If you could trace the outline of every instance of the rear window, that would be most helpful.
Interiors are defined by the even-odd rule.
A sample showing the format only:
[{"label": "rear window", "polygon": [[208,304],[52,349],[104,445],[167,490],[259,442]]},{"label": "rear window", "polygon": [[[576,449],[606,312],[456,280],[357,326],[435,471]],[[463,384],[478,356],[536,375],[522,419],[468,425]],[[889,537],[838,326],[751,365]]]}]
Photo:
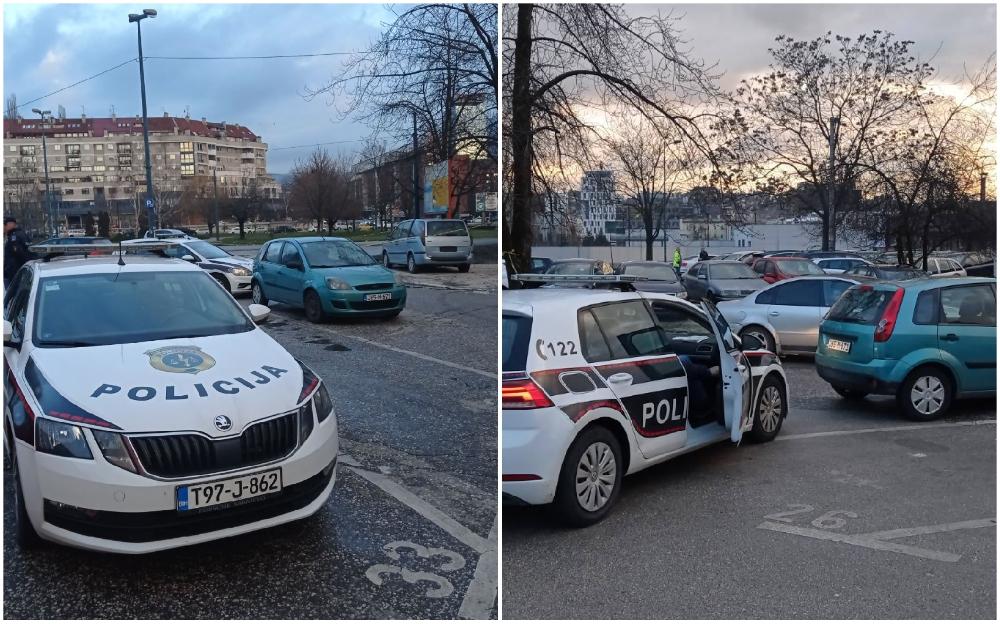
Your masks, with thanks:
[{"label": "rear window", "polygon": [[856,286],[846,291],[831,308],[826,318],[832,321],[836,321],[861,324],[874,325],[881,315],[896,290],[876,290],[868,286]]},{"label": "rear window", "polygon": [[[823,270],[813,262],[806,260],[780,260],[775,262],[783,274],[802,275],[824,274]],[[844,266],[830,267],[833,268],[844,268]]]},{"label": "rear window", "polygon": [[427,236],[469,236],[468,230],[464,221],[458,220],[432,220],[426,222]]},{"label": "rear window", "polygon": [[677,282],[676,275],[671,266],[663,265],[628,264],[624,268],[622,274],[647,278],[653,280],[658,280],[672,282]]},{"label": "rear window", "polygon": [[502,319],[502,371],[507,372],[518,372],[525,371],[531,328],[532,319],[524,316],[504,315]]}]

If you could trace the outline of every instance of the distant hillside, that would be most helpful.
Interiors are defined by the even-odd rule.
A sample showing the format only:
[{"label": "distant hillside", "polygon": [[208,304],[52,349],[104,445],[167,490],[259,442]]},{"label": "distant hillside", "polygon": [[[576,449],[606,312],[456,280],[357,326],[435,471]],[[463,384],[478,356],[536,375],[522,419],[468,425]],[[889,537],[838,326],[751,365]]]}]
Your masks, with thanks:
[{"label": "distant hillside", "polygon": [[292,174],[284,173],[285,174],[275,173],[269,173],[268,175],[275,179],[278,182],[283,185],[290,183],[293,177]]}]

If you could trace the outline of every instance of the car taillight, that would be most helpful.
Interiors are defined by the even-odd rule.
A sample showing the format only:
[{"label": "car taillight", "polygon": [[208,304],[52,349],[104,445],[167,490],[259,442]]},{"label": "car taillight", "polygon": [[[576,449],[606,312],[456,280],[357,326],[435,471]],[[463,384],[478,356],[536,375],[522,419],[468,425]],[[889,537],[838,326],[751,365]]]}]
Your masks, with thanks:
[{"label": "car taillight", "polygon": [[885,309],[876,327],[874,338],[874,342],[886,342],[891,336],[895,326],[905,290],[901,288],[896,290]]},{"label": "car taillight", "polygon": [[552,402],[535,382],[529,379],[504,381],[502,387],[502,409],[532,409],[549,407],[554,406]]}]

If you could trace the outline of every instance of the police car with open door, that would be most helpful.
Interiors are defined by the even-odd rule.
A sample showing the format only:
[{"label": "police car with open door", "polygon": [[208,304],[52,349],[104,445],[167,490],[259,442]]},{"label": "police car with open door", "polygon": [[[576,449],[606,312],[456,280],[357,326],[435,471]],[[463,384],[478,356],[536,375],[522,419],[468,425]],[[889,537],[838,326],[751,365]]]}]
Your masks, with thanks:
[{"label": "police car with open door", "polygon": [[[243,534],[310,516],[326,502],[334,486],[339,445],[337,419],[324,383],[255,324],[266,320],[268,308],[251,304],[246,312],[213,278],[189,262],[152,256],[114,255],[117,245],[33,247],[46,258],[27,263],[18,271],[4,297],[4,441],[14,480],[16,539],[27,547],[40,538],[81,548],[122,553],[145,553]],[[55,255],[98,251],[110,255],[76,258]]]},{"label": "police car with open door", "polygon": [[[700,307],[672,295],[630,292],[627,283],[641,279],[628,276],[574,276],[518,275],[513,278],[538,281],[589,283],[593,288],[547,288],[504,292],[502,306],[502,444],[502,487],[505,503],[536,505],[554,503],[567,522],[581,527],[602,520],[616,502],[623,476],[712,443],[728,440],[739,443],[745,434],[756,441],[771,441],[778,433],[787,412],[787,382],[778,358],[752,339],[741,345],[713,304],[704,301]],[[624,284],[622,291],[599,287]]]}]

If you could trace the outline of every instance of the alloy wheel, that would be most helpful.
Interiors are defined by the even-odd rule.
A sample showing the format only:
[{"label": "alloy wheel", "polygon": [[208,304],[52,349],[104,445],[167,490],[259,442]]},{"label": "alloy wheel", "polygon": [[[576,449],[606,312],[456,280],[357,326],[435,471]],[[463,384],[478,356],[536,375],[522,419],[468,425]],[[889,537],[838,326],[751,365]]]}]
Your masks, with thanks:
[{"label": "alloy wheel", "polygon": [[595,442],[588,447],[581,456],[577,468],[575,480],[577,499],[581,507],[588,511],[593,512],[599,510],[607,504],[611,497],[615,483],[617,468],[613,452],[610,446],[604,442]]},{"label": "alloy wheel", "polygon": [[770,385],[763,389],[759,404],[758,415],[763,429],[768,432],[774,431],[778,425],[780,421],[782,410],[782,400],[781,395],[777,387]]}]

